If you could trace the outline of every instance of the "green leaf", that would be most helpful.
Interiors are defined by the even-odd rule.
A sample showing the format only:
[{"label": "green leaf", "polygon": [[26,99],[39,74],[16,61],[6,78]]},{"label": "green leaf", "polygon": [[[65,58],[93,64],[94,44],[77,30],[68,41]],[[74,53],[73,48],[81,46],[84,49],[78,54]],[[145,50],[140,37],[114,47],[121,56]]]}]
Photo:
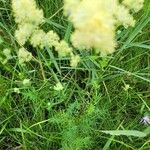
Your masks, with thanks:
[{"label": "green leaf", "polygon": [[102,132],[107,134],[121,136],[119,135],[132,136],[139,137],[143,137],[147,136],[147,134],[143,132],[135,130],[105,130],[107,131],[102,131]]},{"label": "green leaf", "polygon": [[28,131],[24,129],[18,128],[12,128],[8,129],[8,131],[17,132],[28,133]]}]

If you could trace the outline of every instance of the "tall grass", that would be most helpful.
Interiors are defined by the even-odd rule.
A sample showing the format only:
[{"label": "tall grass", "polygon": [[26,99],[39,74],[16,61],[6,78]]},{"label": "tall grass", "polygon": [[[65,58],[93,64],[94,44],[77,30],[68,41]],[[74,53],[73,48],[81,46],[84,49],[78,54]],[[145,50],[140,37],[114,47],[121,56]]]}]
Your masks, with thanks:
[{"label": "tall grass", "polygon": [[[13,150],[17,149],[30,150],[55,150],[59,149],[64,150],[84,150],[88,149],[95,150],[126,150],[130,149],[135,150],[146,150],[150,149],[150,139],[148,135],[150,132],[149,126],[141,125],[140,120],[144,115],[150,113],[150,52],[150,0],[145,1],[145,8],[136,16],[137,22],[134,28],[125,29],[120,28],[121,33],[116,35],[119,44],[115,53],[105,59],[98,56],[91,52],[80,51],[82,59],[79,66],[75,69],[71,69],[68,65],[67,59],[61,60],[51,53],[49,49],[41,51],[35,51],[28,43],[26,46],[40,62],[30,62],[25,66],[20,66],[16,54],[18,47],[17,43],[14,37],[14,32],[17,28],[12,15],[10,0],[0,0],[0,49],[11,48],[13,57],[14,58],[4,65],[0,63],[0,150]],[[46,18],[46,23],[41,26],[45,31],[53,29],[63,38],[69,42],[70,35],[73,30],[71,23],[63,16],[62,10],[63,4],[61,0],[37,0],[37,4],[44,10],[44,14]],[[64,90],[57,92],[53,88],[58,80],[64,85]],[[133,134],[131,130],[136,134],[136,129],[147,136],[137,137],[131,136]],[[31,85],[25,86],[21,84],[24,79],[30,79]],[[117,130],[126,130],[125,134],[120,132],[119,137]],[[14,92],[14,88],[19,88],[20,93]],[[110,132],[106,135],[103,130]],[[45,80],[42,78],[44,73]],[[114,130],[113,134],[110,130]]]}]

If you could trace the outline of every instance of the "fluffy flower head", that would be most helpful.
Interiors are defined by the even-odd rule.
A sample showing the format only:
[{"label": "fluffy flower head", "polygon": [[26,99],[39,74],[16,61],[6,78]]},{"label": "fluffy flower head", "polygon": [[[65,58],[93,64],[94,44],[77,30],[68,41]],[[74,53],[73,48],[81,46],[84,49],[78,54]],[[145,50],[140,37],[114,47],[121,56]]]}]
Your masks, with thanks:
[{"label": "fluffy flower head", "polygon": [[59,41],[59,39],[58,35],[54,32],[52,30],[47,33],[46,34],[43,30],[37,29],[39,30],[35,30],[31,37],[30,41],[31,43],[34,47],[40,47],[42,49],[47,46],[50,47],[57,45]]},{"label": "fluffy flower head", "polygon": [[72,55],[71,57],[70,66],[74,68],[76,68],[78,64],[80,61],[80,56],[78,55]]},{"label": "fluffy flower head", "polygon": [[31,24],[27,23],[26,23],[22,25],[19,25],[18,31],[17,29],[15,32],[15,36],[17,41],[21,46],[24,45],[31,35],[33,31],[35,28],[35,26]]},{"label": "fluffy flower head", "polygon": [[130,8],[128,9],[132,9],[136,12],[137,12],[142,9],[144,2],[144,0],[123,0],[123,4],[127,6],[128,7]]},{"label": "fluffy flower head", "polygon": [[55,50],[58,52],[59,56],[63,57],[68,55],[71,54],[72,50],[67,43],[68,42],[66,42],[63,40],[58,43],[57,44],[55,47]]},{"label": "fluffy flower head", "polygon": [[46,33],[42,30],[35,30],[30,39],[30,41],[34,48],[35,47],[42,47],[43,48],[44,47],[43,44],[44,46],[43,41],[44,36],[45,38]]},{"label": "fluffy flower head", "polygon": [[[130,13],[131,4],[129,1],[136,1],[134,0],[124,0],[123,3],[120,3],[119,0],[76,0],[78,1],[70,0],[65,0],[64,7],[64,14],[68,16],[70,20],[73,24],[75,29],[71,37],[71,41],[73,45],[77,48],[82,49],[89,49],[93,48],[98,52],[102,53],[103,54],[108,54],[113,53],[116,45],[115,36],[115,32],[118,25],[123,25],[124,27],[133,26],[134,26],[135,22],[133,17]],[[139,2],[135,2],[134,8],[137,7],[142,0],[136,0]],[[125,7],[129,5],[130,7]]]},{"label": "fluffy flower head", "polygon": [[54,87],[54,90],[59,91],[63,90],[64,87],[63,86],[59,81]]},{"label": "fluffy flower head", "polygon": [[36,4],[34,0],[12,0],[12,7],[14,14],[16,23],[20,24],[25,23],[30,23],[36,25],[38,25],[43,22],[43,11],[37,8],[36,5]]},{"label": "fluffy flower head", "polygon": [[5,55],[6,59],[11,59],[12,58],[11,51],[11,50],[7,48],[3,50],[3,54]]},{"label": "fluffy flower head", "polygon": [[32,58],[32,54],[29,52],[24,48],[20,48],[18,52],[19,63],[22,64],[26,63],[24,62],[29,62]]},{"label": "fluffy flower head", "polygon": [[43,15],[43,11],[37,8],[34,0],[12,0],[12,7],[16,23],[18,23],[18,30],[16,30],[15,35],[15,36],[17,40],[21,46],[25,44],[25,43],[30,37],[34,30],[42,23],[44,19]]}]

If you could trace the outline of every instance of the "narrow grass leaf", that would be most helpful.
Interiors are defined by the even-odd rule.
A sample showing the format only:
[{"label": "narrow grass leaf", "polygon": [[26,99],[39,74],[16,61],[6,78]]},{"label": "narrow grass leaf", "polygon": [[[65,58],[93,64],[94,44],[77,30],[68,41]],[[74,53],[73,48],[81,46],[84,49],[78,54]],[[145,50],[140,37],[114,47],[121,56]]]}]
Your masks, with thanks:
[{"label": "narrow grass leaf", "polygon": [[119,136],[123,135],[128,136],[142,137],[148,136],[147,135],[147,134],[143,132],[135,130],[105,130],[107,131],[102,131],[102,132],[107,134]]}]

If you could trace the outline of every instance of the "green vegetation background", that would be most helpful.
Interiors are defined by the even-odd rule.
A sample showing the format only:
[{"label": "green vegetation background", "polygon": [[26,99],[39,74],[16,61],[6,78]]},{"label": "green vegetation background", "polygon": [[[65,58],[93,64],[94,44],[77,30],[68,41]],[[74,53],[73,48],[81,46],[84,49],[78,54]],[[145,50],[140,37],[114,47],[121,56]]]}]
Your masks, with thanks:
[{"label": "green vegetation background", "polygon": [[[40,51],[33,49],[28,43],[26,46],[39,61],[40,63],[31,62],[24,66],[19,66],[16,54],[18,47],[14,37],[14,32],[17,27],[14,21],[11,9],[11,0],[0,0],[0,56],[4,48],[11,48],[14,58],[5,65],[0,64],[0,150],[13,150],[17,149],[30,150],[91,150],[150,150],[150,140],[149,136],[142,138],[130,136],[113,136],[102,133],[101,130],[136,130],[141,131],[150,130],[150,128],[139,123],[140,119],[145,115],[150,113],[150,0],[145,1],[145,8],[135,16],[137,22],[134,28],[125,29],[120,26],[121,33],[117,34],[118,47],[113,55],[103,59],[91,52],[86,51],[77,51],[82,57],[80,64],[76,69],[71,69],[66,57],[62,61],[56,55],[49,54],[47,50]],[[73,30],[72,26],[63,15],[63,5],[62,0],[37,0],[37,3],[44,11],[46,22],[42,27],[45,31],[53,29],[63,38],[69,42],[70,35]],[[59,92],[53,89],[58,78],[64,86],[64,90]],[[31,85],[27,86],[23,86],[20,82],[24,79],[31,79]],[[20,89],[20,93],[15,93],[13,89],[17,87]],[[46,80],[43,80],[42,73],[44,72]],[[127,88],[129,84],[129,90]]]}]

